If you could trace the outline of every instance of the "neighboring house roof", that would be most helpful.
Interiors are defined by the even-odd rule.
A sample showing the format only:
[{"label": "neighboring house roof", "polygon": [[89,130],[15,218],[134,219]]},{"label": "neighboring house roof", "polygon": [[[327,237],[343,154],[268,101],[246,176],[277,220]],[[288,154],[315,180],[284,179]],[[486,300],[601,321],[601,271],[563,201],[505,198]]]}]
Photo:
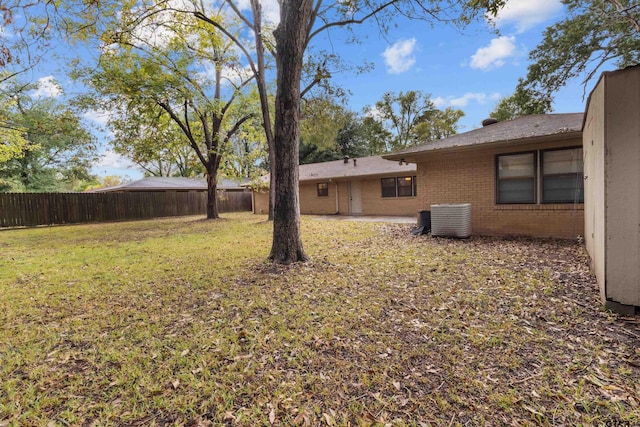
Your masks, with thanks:
[{"label": "neighboring house roof", "polygon": [[[406,173],[415,173],[417,169],[416,165],[403,163],[401,166],[397,161],[384,160],[380,155],[360,158],[349,158],[345,163],[344,159],[326,162],[299,165],[299,182],[312,181],[318,181],[332,179],[338,180],[343,179],[380,175],[388,175]],[[259,181],[268,185],[270,174],[259,177]]]},{"label": "neighboring house roof", "polygon": [[468,132],[457,134],[447,138],[430,142],[382,156],[390,160],[404,160],[411,161],[422,154],[438,151],[449,151],[472,148],[479,148],[487,145],[514,144],[553,139],[564,139],[581,136],[583,113],[567,113],[563,114],[548,114],[523,116],[513,120],[495,123]]},{"label": "neighboring house roof", "polygon": [[404,164],[400,165],[397,161],[391,161],[384,159],[380,156],[372,156],[368,157],[348,159],[345,164],[345,160],[339,160],[327,162],[299,165],[299,171],[300,181],[308,181],[324,179],[336,179],[361,177],[375,175],[380,175],[404,173],[412,173],[416,171],[416,165],[408,164]]},{"label": "neighboring house roof", "polygon": [[[207,185],[206,180],[181,177],[147,177],[139,180],[120,185],[92,190],[92,192],[134,191],[155,191],[178,190],[207,191]],[[229,179],[223,178],[218,180],[217,188],[221,190],[243,190],[242,184]]]}]

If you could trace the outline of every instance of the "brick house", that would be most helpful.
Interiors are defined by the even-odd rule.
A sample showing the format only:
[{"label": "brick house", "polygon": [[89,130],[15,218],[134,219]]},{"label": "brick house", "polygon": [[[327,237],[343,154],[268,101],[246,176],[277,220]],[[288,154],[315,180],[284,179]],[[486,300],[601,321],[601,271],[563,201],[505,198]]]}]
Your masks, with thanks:
[{"label": "brick house", "polygon": [[[416,165],[389,161],[379,156],[365,157],[302,165],[299,166],[300,182],[300,214],[384,215],[397,216],[415,216],[418,209]],[[268,191],[253,191],[253,213],[268,213]],[[269,177],[264,177],[266,183]]]},{"label": "brick house", "polygon": [[440,204],[471,203],[472,233],[478,235],[521,235],[545,237],[573,238],[584,233],[582,127],[583,113],[524,116],[510,121],[492,123],[480,128],[383,156],[384,159],[417,164],[417,209],[429,210],[431,205]]}]

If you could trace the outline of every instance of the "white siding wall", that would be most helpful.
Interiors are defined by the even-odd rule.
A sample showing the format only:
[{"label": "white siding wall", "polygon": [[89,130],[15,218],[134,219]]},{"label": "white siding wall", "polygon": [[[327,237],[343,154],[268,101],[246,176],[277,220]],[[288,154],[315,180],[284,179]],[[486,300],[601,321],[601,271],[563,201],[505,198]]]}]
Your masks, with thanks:
[{"label": "white siding wall", "polygon": [[603,75],[590,97],[583,136],[585,163],[585,230],[586,244],[600,288],[603,301],[613,308],[622,309],[611,302],[627,306],[640,306],[640,65]]}]

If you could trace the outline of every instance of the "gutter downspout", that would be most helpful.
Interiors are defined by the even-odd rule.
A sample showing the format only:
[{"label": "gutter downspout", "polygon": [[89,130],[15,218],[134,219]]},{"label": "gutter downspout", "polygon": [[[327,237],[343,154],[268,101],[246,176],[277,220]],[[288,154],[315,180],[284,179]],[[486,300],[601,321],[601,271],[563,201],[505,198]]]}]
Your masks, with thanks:
[{"label": "gutter downspout", "polygon": [[338,215],[340,213],[339,208],[339,186],[337,182],[334,182],[336,189],[335,193],[336,195],[335,204],[336,202],[336,215]]}]

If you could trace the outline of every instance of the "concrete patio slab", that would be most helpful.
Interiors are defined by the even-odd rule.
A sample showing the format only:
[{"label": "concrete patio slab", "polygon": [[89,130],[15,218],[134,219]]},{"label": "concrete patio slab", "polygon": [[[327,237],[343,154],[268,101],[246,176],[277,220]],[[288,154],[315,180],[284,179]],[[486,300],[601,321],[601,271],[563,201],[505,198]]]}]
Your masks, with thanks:
[{"label": "concrete patio slab", "polygon": [[364,222],[380,222],[387,223],[410,224],[417,224],[417,220],[416,217],[397,216],[360,216],[338,215],[320,215],[312,217],[315,220],[351,221]]}]

